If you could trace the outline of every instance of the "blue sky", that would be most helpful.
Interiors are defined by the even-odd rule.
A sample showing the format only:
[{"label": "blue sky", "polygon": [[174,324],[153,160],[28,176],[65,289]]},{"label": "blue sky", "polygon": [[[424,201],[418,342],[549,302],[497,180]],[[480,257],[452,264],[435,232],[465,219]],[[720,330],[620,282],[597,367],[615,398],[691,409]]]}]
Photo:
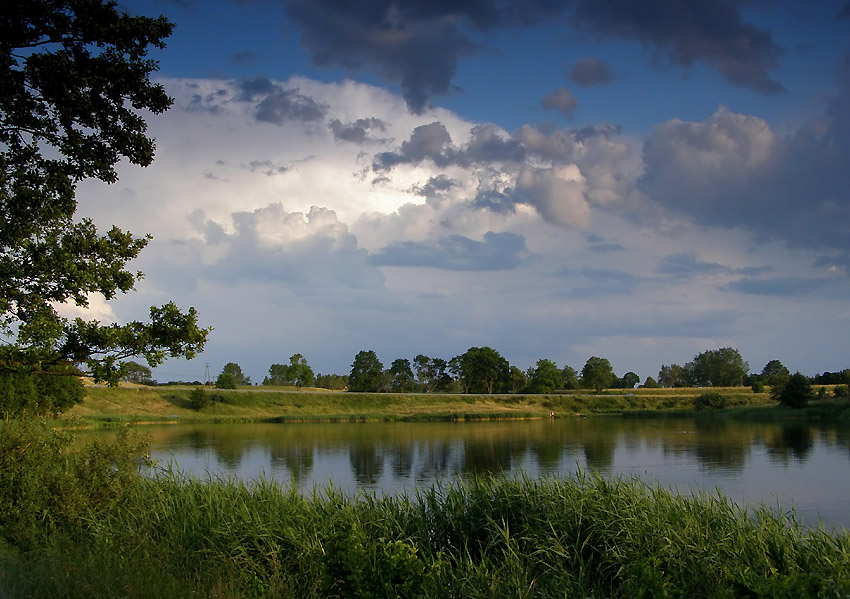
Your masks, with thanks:
[{"label": "blue sky", "polygon": [[343,2],[339,0],[125,1],[119,5],[133,14],[165,15],[178,26],[166,49],[152,55],[160,63],[159,79],[176,101],[169,113],[148,120],[157,144],[156,162],[145,170],[126,166],[112,187],[86,181],[79,189],[80,213],[155,237],[136,264],[147,276],[134,293],[108,304],[93,298],[91,312],[106,320],[141,319],[147,306],[171,300],[198,308],[204,323],[215,327],[204,355],[190,362],[170,361],[154,372],[158,380],[195,380],[233,360],[258,383],[272,365],[301,352],[318,372],[347,373],[358,350],[374,349],[385,364],[421,353],[448,359],[472,346],[490,345],[523,370],[543,357],[579,369],[591,355],[608,357],[616,372],[655,376],[662,364],[687,362],[703,350],[736,346],[756,373],[772,358],[806,374],[848,368],[847,335],[850,322],[850,6],[847,2],[609,0]]}]

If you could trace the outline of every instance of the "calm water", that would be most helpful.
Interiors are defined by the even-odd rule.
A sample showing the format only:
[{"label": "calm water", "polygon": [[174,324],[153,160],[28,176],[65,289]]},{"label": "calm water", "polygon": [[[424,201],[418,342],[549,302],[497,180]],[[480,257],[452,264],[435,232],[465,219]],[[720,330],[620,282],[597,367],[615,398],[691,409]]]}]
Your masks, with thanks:
[{"label": "calm water", "polygon": [[162,463],[173,462],[182,471],[202,477],[238,477],[249,481],[262,476],[309,491],[332,482],[336,488],[351,491],[363,489],[398,493],[442,479],[478,473],[516,474],[523,472],[533,477],[557,474],[566,477],[580,468],[615,475],[633,475],[684,491],[718,489],[741,506],[764,504],[787,511],[793,504],[800,519],[813,526],[820,517],[828,527],[850,527],[850,426],[805,423],[749,423],[721,421],[598,418],[531,421],[449,423],[285,424],[170,425],[146,428],[153,440],[152,455]]}]

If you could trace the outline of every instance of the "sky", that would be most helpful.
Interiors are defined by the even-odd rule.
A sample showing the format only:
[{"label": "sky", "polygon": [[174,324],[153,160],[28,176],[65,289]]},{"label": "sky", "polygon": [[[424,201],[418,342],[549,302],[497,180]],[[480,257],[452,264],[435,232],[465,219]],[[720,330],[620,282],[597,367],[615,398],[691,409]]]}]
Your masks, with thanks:
[{"label": "sky", "polygon": [[154,238],[131,267],[147,274],[134,292],[107,303],[93,296],[87,315],[115,323],[145,318],[149,306],[172,301],[199,310],[201,325],[214,327],[203,355],[191,361],[171,360],[153,370],[156,380],[198,380],[234,361],[258,384],[273,365],[301,352],[315,372],[348,374],[357,351],[373,349],[384,364],[421,354],[449,359],[474,346],[491,346],[524,371],[542,358],[580,370],[590,356],[609,358],[615,372],[657,377],[661,364],[684,363],[705,350],[734,346],[757,373],[773,358],[808,375],[850,368],[850,3],[843,1],[705,0],[368,0],[121,0],[119,7],[132,14],[164,15],[177,26],[165,49],[150,55],[160,63],[156,78],[175,100],[169,112],[147,117],[158,151],[151,167],[120,166],[118,183],[81,182],[78,213],[105,227],[114,225]]}]

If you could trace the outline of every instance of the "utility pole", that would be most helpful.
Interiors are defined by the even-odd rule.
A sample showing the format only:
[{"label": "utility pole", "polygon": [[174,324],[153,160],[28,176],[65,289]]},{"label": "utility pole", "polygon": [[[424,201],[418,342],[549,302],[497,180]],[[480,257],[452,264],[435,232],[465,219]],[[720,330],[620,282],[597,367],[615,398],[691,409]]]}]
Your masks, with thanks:
[{"label": "utility pole", "polygon": [[204,387],[213,385],[212,384],[210,372],[210,367],[209,363],[205,363],[205,370],[203,383]]}]

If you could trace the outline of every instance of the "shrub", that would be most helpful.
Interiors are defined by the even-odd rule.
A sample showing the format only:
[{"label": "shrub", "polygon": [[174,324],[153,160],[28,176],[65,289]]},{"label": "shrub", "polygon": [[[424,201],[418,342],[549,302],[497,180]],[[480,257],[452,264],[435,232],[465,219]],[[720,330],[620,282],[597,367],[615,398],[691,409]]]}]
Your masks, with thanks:
[{"label": "shrub", "polygon": [[238,389],[238,383],[235,376],[230,372],[222,372],[217,378],[215,385],[216,388],[221,389]]},{"label": "shrub", "polygon": [[834,397],[846,397],[850,396],[850,387],[846,384],[838,385],[833,388],[833,393]]},{"label": "shrub", "polygon": [[761,381],[755,381],[752,385],[752,391],[757,394],[759,393],[763,393],[765,390],[765,384]]},{"label": "shrub", "polygon": [[800,408],[805,406],[814,396],[811,382],[809,378],[797,371],[795,374],[791,375],[783,385],[772,387],[771,392],[772,398],[784,406],[792,408]]},{"label": "shrub", "polygon": [[212,402],[211,396],[201,388],[195,388],[190,393],[189,398],[192,409],[199,411],[209,406]]},{"label": "shrub", "polygon": [[718,392],[707,392],[695,397],[693,401],[693,406],[695,410],[716,409],[724,409],[727,405],[727,398]]}]

